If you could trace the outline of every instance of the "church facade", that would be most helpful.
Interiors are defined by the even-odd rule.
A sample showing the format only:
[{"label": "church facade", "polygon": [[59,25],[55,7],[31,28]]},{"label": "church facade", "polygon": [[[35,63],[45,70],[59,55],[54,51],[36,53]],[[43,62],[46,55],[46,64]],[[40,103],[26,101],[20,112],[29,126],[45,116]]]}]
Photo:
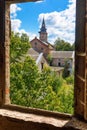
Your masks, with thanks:
[{"label": "church facade", "polygon": [[50,51],[54,50],[54,46],[49,43],[48,40],[48,35],[47,30],[45,24],[44,18],[43,17],[42,25],[39,32],[39,40],[36,36],[33,40],[30,41],[31,47],[40,53],[43,52],[44,56],[48,56],[46,55],[50,53]]},{"label": "church facade", "polygon": [[[47,58],[49,54],[51,58],[51,63],[52,64],[48,63],[50,67],[59,72],[61,71],[61,72],[63,71],[63,67],[64,67],[66,61],[68,60],[68,61],[70,65],[69,71],[71,72],[74,62],[74,52],[72,51],[55,51],[55,50],[54,46],[50,43],[48,41],[48,35],[46,27],[44,17],[42,23],[39,33],[39,38],[36,37],[30,41],[30,42],[32,49],[33,49],[40,54],[42,54],[42,58],[46,60],[43,60],[47,62],[44,62],[40,59],[39,65],[40,63],[42,67],[38,69],[42,70],[40,69],[43,68],[44,64],[46,63],[47,65],[48,60]],[[31,51],[31,56],[33,55]]]}]

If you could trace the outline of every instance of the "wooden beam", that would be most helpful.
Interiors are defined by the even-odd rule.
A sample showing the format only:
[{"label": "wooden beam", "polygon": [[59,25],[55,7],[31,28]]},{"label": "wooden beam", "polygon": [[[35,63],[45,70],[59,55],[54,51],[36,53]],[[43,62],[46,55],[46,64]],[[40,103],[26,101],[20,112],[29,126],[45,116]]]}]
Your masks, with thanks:
[{"label": "wooden beam", "polygon": [[4,1],[11,3],[9,4],[17,3],[28,2],[32,2],[41,1],[43,0],[6,0]]},{"label": "wooden beam", "polygon": [[0,44],[4,46],[5,36],[5,2],[6,1],[2,0],[0,2]]},{"label": "wooden beam", "polygon": [[87,56],[87,43],[86,39],[87,35],[86,27],[87,19],[86,21],[87,9],[87,0],[76,0],[76,35],[75,50],[76,54],[75,52],[75,86],[74,88],[75,92],[74,90],[75,98],[75,116],[82,118],[86,120],[87,120],[87,99],[86,95],[87,91],[87,60],[86,62]]}]

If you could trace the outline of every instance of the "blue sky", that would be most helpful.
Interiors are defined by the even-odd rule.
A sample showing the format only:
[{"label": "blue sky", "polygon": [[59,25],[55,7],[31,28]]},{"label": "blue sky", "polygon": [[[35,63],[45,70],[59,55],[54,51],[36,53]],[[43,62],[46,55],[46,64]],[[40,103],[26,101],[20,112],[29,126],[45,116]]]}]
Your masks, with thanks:
[{"label": "blue sky", "polygon": [[23,3],[15,4],[11,5],[11,16],[12,30],[16,31],[14,32],[18,32],[22,33],[23,32],[28,34],[30,38],[30,40],[34,38],[36,35],[38,38],[38,32],[40,28],[43,17],[45,18],[46,28],[47,26],[48,37],[48,41],[52,43],[53,44],[55,40],[59,37],[62,39],[71,43],[73,43],[75,39],[75,0],[42,0],[44,1],[32,2]]}]

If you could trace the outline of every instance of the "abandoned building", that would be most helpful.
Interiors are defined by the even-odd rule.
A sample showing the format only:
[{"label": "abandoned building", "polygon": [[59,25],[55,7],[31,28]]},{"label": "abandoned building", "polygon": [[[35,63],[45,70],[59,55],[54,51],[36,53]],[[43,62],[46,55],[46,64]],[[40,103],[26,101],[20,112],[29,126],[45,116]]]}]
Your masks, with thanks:
[{"label": "abandoned building", "polygon": [[66,61],[68,60],[69,63],[71,68],[74,66],[74,51],[52,51],[51,50],[50,55],[52,59],[52,63],[51,61],[52,66],[56,66],[57,68],[57,66],[62,67],[64,67]]},{"label": "abandoned building", "polygon": [[45,65],[49,66],[47,61],[44,56],[42,52],[40,53],[34,49],[32,48],[30,48],[27,53],[27,57],[28,56],[32,57],[35,61],[37,66],[38,66],[38,70],[41,71],[42,71]]},{"label": "abandoned building", "polygon": [[[74,68],[74,51],[55,51],[55,48],[53,44],[52,46],[52,44],[48,42],[48,35],[45,22],[44,17],[42,23],[39,33],[39,39],[36,37],[32,40],[30,42],[32,48],[29,49],[28,53],[36,62],[40,71],[42,70],[44,65],[47,64],[49,64],[49,66],[51,66],[52,70],[56,71],[58,75],[59,72],[59,75],[62,75],[63,71],[63,67],[65,66],[66,61],[68,61],[69,66],[69,70],[71,74],[72,72],[72,68]],[[38,55],[36,59],[34,55],[36,54],[36,53],[37,51]],[[51,59],[50,63],[49,63],[48,58],[49,55]],[[39,64],[37,64],[37,60],[38,58],[39,60]],[[40,56],[43,55],[43,57]]]},{"label": "abandoned building", "polygon": [[74,94],[74,103],[75,101],[74,108],[74,115],[64,114],[52,112],[36,109],[22,107],[11,104],[10,103],[10,58],[9,54],[10,44],[10,19],[9,15],[10,11],[10,4],[14,3],[35,1],[37,0],[0,0],[0,130],[87,130],[87,0],[76,0],[76,26],[75,53],[75,75]]}]

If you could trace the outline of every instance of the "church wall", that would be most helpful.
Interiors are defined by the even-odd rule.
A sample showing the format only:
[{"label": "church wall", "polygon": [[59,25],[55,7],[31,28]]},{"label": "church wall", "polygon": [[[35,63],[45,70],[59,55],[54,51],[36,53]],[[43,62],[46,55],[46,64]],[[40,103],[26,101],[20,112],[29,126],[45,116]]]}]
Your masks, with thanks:
[{"label": "church wall", "polygon": [[48,54],[49,50],[47,45],[45,45],[42,43],[41,43],[36,39],[35,39],[30,42],[32,47],[33,48],[39,52],[43,52],[44,54]]},{"label": "church wall", "polygon": [[47,33],[41,33],[40,36],[40,40],[43,41],[47,42]]}]

